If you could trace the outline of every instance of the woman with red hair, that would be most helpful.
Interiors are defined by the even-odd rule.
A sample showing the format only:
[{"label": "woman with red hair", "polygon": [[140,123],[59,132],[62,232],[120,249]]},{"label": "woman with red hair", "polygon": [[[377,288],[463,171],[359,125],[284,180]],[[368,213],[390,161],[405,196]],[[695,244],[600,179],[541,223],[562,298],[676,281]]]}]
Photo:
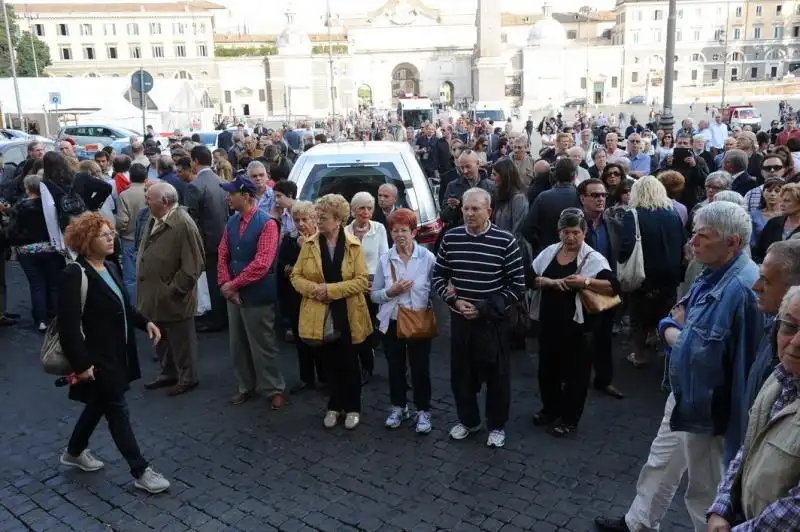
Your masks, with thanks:
[{"label": "woman with red hair", "polygon": [[[402,208],[395,211],[389,216],[387,223],[394,245],[379,258],[371,293],[371,301],[380,305],[377,316],[380,330],[384,333],[384,349],[388,364],[390,388],[391,411],[385,423],[386,428],[395,429],[411,417],[407,404],[406,393],[406,358],[409,363],[416,410],[416,433],[425,435],[431,431],[430,401],[431,396],[430,365],[431,338],[402,338],[398,333],[398,321],[401,310],[417,311],[417,315],[429,308],[432,270],[435,264],[435,255],[415,241],[418,220],[413,210]],[[432,313],[428,313],[428,318],[432,320]]]}]

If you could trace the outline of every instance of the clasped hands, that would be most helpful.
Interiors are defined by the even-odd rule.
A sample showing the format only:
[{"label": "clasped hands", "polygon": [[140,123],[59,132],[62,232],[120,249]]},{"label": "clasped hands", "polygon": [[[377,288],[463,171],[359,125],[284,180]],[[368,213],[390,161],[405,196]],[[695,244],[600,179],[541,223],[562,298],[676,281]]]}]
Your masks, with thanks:
[{"label": "clasped hands", "polygon": [[538,277],[538,284],[540,288],[555,288],[563,292],[573,289],[578,289],[585,288],[585,282],[587,278],[583,276],[575,274],[562,279],[552,279],[545,277]]}]

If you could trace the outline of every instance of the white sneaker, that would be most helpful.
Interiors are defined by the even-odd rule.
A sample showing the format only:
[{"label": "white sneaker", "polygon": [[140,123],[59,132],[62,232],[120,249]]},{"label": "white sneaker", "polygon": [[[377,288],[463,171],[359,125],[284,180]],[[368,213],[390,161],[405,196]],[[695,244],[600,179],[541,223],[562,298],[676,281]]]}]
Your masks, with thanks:
[{"label": "white sneaker", "polygon": [[159,473],[155,472],[151,467],[147,467],[144,473],[137,479],[134,482],[135,487],[153,494],[157,494],[166,490],[170,487],[170,483]]},{"label": "white sneaker", "polygon": [[451,439],[456,440],[462,440],[466,438],[471,434],[480,431],[480,426],[470,428],[460,423],[458,423],[451,429],[449,435]]},{"label": "white sneaker", "polygon": [[491,447],[500,448],[504,446],[505,442],[505,430],[492,430],[489,434],[486,445],[491,448]]},{"label": "white sneaker", "polygon": [[339,412],[330,410],[332,411],[327,411],[323,421],[323,424],[326,429],[331,429],[335,427],[338,423],[339,416]]},{"label": "white sneaker", "polygon": [[432,430],[431,419],[430,413],[426,411],[417,411],[416,429],[415,430],[417,434],[428,434]]},{"label": "white sneaker", "polygon": [[104,467],[104,463],[93,456],[88,449],[85,449],[79,456],[75,457],[69,454],[65,448],[60,458],[60,463],[67,466],[80,468],[82,470],[86,472],[91,472],[96,471]]},{"label": "white sneaker", "polygon": [[47,326],[44,322],[40,322],[38,325],[38,331],[41,332],[46,332],[47,328]]},{"label": "white sneaker", "polygon": [[385,422],[385,427],[391,429],[395,429],[400,427],[403,421],[410,419],[410,415],[408,407],[406,406],[402,408],[396,406],[392,406],[390,413]]},{"label": "white sneaker", "polygon": [[360,423],[360,413],[356,412],[351,412],[346,414],[344,426],[346,430],[352,430],[356,428]]}]

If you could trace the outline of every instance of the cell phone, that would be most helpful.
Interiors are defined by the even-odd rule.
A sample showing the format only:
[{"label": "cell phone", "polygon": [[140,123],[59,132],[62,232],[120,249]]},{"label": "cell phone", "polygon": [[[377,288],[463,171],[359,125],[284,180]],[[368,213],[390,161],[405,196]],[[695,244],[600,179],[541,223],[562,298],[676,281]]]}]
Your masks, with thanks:
[{"label": "cell phone", "polygon": [[693,155],[691,148],[675,148],[673,152],[673,164],[682,166],[686,164],[685,159]]},{"label": "cell phone", "polygon": [[368,281],[373,283],[375,275],[373,274],[369,274],[368,277]]}]

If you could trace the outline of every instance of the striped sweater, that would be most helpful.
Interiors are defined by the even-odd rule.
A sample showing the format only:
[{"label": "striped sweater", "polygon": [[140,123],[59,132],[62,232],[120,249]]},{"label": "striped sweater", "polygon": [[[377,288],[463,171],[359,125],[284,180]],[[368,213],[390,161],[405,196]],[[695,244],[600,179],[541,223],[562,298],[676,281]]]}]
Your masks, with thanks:
[{"label": "striped sweater", "polygon": [[[473,303],[484,301],[496,293],[500,293],[508,306],[520,300],[525,290],[525,283],[521,252],[517,242],[511,233],[500,229],[491,223],[484,232],[478,235],[474,235],[468,232],[465,226],[459,226],[447,232],[442,239],[433,273],[432,286],[436,293],[452,307],[458,298]],[[456,296],[448,295],[450,285],[455,288]]]}]

